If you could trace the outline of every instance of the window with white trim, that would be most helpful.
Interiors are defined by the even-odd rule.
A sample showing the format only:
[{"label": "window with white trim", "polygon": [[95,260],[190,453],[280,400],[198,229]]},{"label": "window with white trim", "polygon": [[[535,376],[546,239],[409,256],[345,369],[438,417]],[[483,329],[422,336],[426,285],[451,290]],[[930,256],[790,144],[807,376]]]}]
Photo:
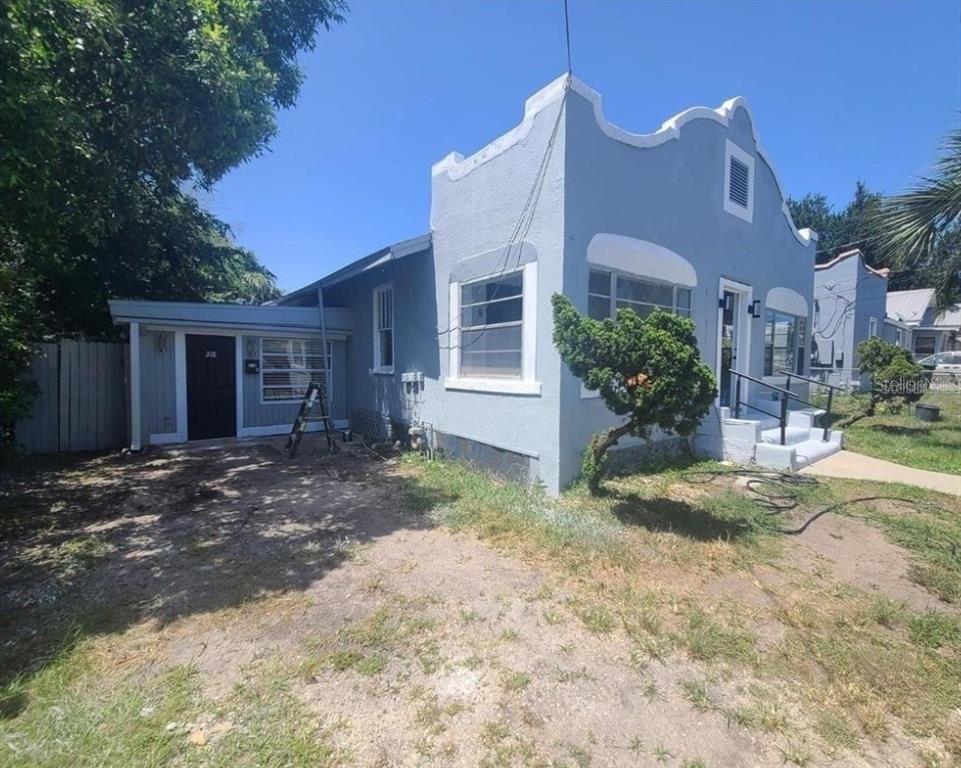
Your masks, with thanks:
[{"label": "window with white trim", "polygon": [[589,275],[588,298],[588,316],[600,320],[614,316],[618,308],[630,308],[642,317],[647,317],[655,308],[689,317],[691,313],[691,289],[681,286],[632,277],[611,270],[591,269]]},{"label": "window with white trim", "polygon": [[460,288],[460,315],[459,376],[469,378],[521,378],[523,374],[523,270],[513,273],[462,284]]},{"label": "window with white trim", "polygon": [[878,330],[878,318],[873,317],[869,317],[869,328],[868,337],[871,338],[877,337],[879,335]]},{"label": "window with white trim", "polygon": [[332,342],[327,342],[326,357],[322,354],[322,342],[318,339],[261,337],[260,342],[261,400],[265,403],[296,402],[302,399],[310,382],[326,384],[326,371],[331,369],[332,359]]},{"label": "window with white trim", "polygon": [[724,210],[749,222],[753,220],[755,158],[733,142],[727,140],[725,145],[724,188]]},{"label": "window with white trim", "polygon": [[898,347],[904,347],[903,338],[903,330],[900,328],[895,328],[895,342]]},{"label": "window with white trim", "polygon": [[804,350],[803,346],[805,331],[805,318],[769,309],[766,316],[765,337],[764,376],[778,375],[783,370],[803,375]]},{"label": "window with white trim", "polygon": [[376,287],[373,293],[374,321],[374,347],[373,356],[375,372],[384,372],[388,373],[393,371],[394,357],[393,314],[393,289],[391,285]]}]

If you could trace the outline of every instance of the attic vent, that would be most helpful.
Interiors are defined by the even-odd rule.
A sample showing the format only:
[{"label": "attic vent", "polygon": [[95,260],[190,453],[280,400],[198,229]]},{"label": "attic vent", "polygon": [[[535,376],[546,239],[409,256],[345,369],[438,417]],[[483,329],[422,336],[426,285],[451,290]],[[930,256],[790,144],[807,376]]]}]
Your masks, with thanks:
[{"label": "attic vent", "polygon": [[753,219],[755,184],[754,174],[755,166],[755,157],[731,141],[727,140],[725,145],[724,166],[724,188],[723,209],[727,212],[750,223]]},{"label": "attic vent", "polygon": [[747,165],[732,156],[730,159],[730,181],[728,193],[731,201],[746,209],[749,201],[749,169]]}]

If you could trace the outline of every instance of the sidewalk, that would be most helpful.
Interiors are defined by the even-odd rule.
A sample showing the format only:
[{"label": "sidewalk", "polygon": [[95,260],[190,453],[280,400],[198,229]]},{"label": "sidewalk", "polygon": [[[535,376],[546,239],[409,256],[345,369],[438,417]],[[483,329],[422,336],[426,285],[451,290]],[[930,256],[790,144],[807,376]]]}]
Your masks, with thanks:
[{"label": "sidewalk", "polygon": [[800,470],[802,474],[820,475],[822,476],[909,484],[933,490],[961,496],[961,476],[946,474],[913,468],[843,450]]}]

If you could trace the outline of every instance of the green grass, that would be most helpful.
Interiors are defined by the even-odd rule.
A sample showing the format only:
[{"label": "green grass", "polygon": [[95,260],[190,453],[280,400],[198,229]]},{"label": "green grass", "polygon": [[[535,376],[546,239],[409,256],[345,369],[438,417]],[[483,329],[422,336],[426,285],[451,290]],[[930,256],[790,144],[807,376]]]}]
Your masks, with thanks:
[{"label": "green grass", "polygon": [[[4,688],[3,695],[19,699],[17,716],[0,719],[0,764],[8,768],[56,768],[67,765],[83,768],[180,765],[221,767],[278,765],[321,768],[339,763],[326,733],[313,725],[308,712],[291,692],[289,675],[278,665],[273,665],[217,703],[202,699],[196,674],[189,667],[177,667],[155,678],[117,677],[104,663],[95,644],[86,640],[63,653],[31,678],[15,681]],[[222,730],[209,728],[210,738],[204,746],[191,743],[188,736],[202,719],[221,724]]]},{"label": "green grass", "polygon": [[[941,420],[937,422],[922,422],[914,416],[913,407],[903,407],[900,412],[879,413],[875,416],[862,418],[847,426],[838,426],[843,430],[845,449],[916,468],[961,475],[961,392],[939,392],[926,394],[922,402],[941,406]],[[831,411],[837,413],[837,420],[842,420],[862,411],[866,402],[863,396],[836,397]]]}]

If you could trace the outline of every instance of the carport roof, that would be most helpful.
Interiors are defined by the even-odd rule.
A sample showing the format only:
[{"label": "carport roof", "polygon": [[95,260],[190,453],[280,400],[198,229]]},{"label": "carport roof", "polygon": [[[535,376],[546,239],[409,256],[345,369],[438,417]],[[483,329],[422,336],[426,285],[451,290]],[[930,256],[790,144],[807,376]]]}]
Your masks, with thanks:
[{"label": "carport roof", "polygon": [[[108,304],[115,324],[136,322],[150,326],[236,330],[256,332],[320,332],[320,316],[318,307],[298,307],[128,300],[110,300]],[[325,318],[329,334],[343,334],[353,331],[352,310],[343,308],[325,308]]]}]

